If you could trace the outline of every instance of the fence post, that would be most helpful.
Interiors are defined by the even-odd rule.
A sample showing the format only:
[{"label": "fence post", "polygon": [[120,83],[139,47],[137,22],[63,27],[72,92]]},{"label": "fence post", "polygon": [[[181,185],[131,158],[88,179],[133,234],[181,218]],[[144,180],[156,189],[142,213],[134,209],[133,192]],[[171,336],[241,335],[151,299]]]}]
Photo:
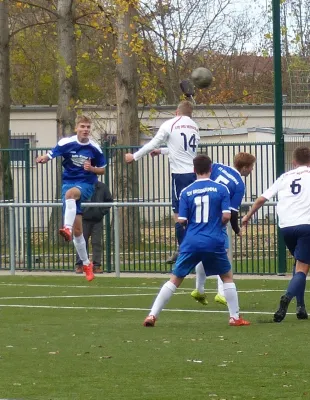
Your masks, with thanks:
[{"label": "fence post", "polygon": [[9,236],[10,256],[10,273],[11,275],[15,275],[16,265],[15,244],[15,211],[14,207],[10,206],[9,207]]},{"label": "fence post", "polygon": [[[107,272],[110,273],[111,271],[111,234],[110,217],[110,213],[108,213],[105,217],[106,242],[106,264]],[[105,178],[105,184],[109,187],[110,182],[110,178],[109,157],[109,142],[104,140],[103,144],[104,154],[106,159]]]},{"label": "fence post", "polygon": [[115,270],[115,275],[116,277],[120,277],[120,249],[119,230],[119,208],[116,203],[113,208],[114,212],[114,250]]},{"label": "fence post", "polygon": [[[24,151],[25,153],[25,185],[26,203],[30,203],[31,201],[31,195],[30,166],[30,152],[29,143],[25,143]],[[26,225],[27,255],[27,269],[30,271],[32,268],[32,259],[31,236],[31,209],[30,207],[26,207]]]}]

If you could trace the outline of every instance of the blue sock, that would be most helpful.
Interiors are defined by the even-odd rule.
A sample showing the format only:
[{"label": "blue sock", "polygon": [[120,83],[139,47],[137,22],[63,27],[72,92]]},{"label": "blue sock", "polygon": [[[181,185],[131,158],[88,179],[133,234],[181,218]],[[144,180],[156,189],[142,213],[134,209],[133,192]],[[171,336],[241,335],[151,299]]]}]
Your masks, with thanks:
[{"label": "blue sock", "polygon": [[[296,296],[297,306],[305,306],[304,295],[304,291],[301,293],[300,293]],[[295,261],[293,268],[293,276],[295,275],[296,271],[296,263]]]},{"label": "blue sock", "polygon": [[296,296],[296,297],[299,296],[304,293],[306,284],[306,275],[302,272],[297,272],[293,277],[290,282],[287,290],[286,295],[291,299]]},{"label": "blue sock", "polygon": [[176,235],[179,246],[181,244],[185,235],[185,229],[181,224],[177,222],[176,224],[175,222]]}]

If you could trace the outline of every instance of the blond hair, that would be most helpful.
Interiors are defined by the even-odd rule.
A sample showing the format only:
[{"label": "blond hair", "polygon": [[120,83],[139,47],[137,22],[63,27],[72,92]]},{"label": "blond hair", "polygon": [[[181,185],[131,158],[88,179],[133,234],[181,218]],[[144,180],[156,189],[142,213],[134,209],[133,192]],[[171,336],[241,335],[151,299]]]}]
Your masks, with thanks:
[{"label": "blond hair", "polygon": [[91,124],[92,122],[91,118],[87,116],[83,115],[78,115],[76,118],[75,122],[76,126],[80,123],[87,123]]},{"label": "blond hair", "polygon": [[178,115],[189,116],[187,117],[192,117],[193,109],[193,105],[190,101],[186,100],[184,100],[180,102],[177,108],[178,112]]}]

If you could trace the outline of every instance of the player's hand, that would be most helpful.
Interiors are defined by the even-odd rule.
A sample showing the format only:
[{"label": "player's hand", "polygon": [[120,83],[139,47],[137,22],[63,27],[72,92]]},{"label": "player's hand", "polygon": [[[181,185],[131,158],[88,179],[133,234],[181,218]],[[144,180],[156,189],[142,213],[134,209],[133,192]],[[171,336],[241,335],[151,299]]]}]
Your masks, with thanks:
[{"label": "player's hand", "polygon": [[242,224],[241,222],[242,227],[246,227],[247,226],[250,219],[250,216],[249,218],[246,214],[242,219]]},{"label": "player's hand", "polygon": [[241,238],[243,233],[242,232],[242,227],[236,235]]},{"label": "player's hand", "polygon": [[130,163],[134,161],[134,157],[132,153],[129,153],[125,154],[125,161],[126,163]]},{"label": "player's hand", "polygon": [[44,164],[48,162],[48,160],[46,156],[44,155],[40,155],[42,156],[38,156],[36,159],[36,163],[39,163]]},{"label": "player's hand", "polygon": [[87,160],[85,161],[83,167],[84,165],[84,170],[89,171],[93,170],[92,169],[91,162],[90,160]]},{"label": "player's hand", "polygon": [[161,154],[161,150],[160,149],[156,149],[152,151],[151,150],[150,155],[153,157],[155,157]]}]

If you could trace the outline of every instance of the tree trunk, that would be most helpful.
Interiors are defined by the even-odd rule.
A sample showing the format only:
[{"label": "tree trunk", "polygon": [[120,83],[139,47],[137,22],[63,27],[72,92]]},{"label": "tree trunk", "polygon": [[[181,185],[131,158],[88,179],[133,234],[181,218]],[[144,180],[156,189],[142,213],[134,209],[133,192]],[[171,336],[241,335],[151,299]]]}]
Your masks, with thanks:
[{"label": "tree trunk", "polygon": [[[57,113],[57,139],[59,140],[63,137],[70,136],[74,133],[76,113],[75,109],[78,93],[77,62],[77,57],[75,33],[74,28],[75,8],[75,4],[74,0],[58,0],[58,19],[57,23],[58,41],[58,61],[59,89]],[[58,238],[58,230],[62,223],[62,213],[59,209],[53,208],[49,225],[49,232]],[[56,189],[56,199],[61,198],[61,179],[62,167],[60,162],[57,162],[57,182],[59,182]]]},{"label": "tree trunk", "polygon": [[[138,93],[137,57],[134,51],[134,35],[136,32],[135,20],[137,1],[128,1],[126,9],[119,8],[117,24],[117,54],[116,77],[117,120],[118,136],[118,144],[130,146],[139,144],[139,139],[138,98],[137,91]],[[114,187],[117,188],[117,198],[121,201],[130,201],[138,198],[138,176],[137,163],[134,163],[127,168],[124,160],[124,156],[117,158],[115,166],[115,182]],[[138,220],[139,210],[135,207],[123,208],[120,212],[120,243],[123,249],[136,245],[139,238],[139,227]]]},{"label": "tree trunk", "polygon": [[74,0],[58,0],[58,20],[57,24],[58,38],[58,62],[59,84],[59,92],[57,114],[57,138],[60,139],[63,137],[72,135],[74,131],[76,114],[75,107],[77,99],[78,91],[77,64],[76,42],[74,28],[74,21],[75,7]]},{"label": "tree trunk", "polygon": [[[10,78],[9,55],[9,37],[8,0],[0,1],[0,149],[4,149],[9,147],[9,132],[10,110]],[[10,168],[9,152],[0,150],[0,201],[2,202],[13,198],[13,193],[12,178]],[[7,213],[2,207],[0,210],[0,239],[3,244],[9,236],[7,229]]]}]

